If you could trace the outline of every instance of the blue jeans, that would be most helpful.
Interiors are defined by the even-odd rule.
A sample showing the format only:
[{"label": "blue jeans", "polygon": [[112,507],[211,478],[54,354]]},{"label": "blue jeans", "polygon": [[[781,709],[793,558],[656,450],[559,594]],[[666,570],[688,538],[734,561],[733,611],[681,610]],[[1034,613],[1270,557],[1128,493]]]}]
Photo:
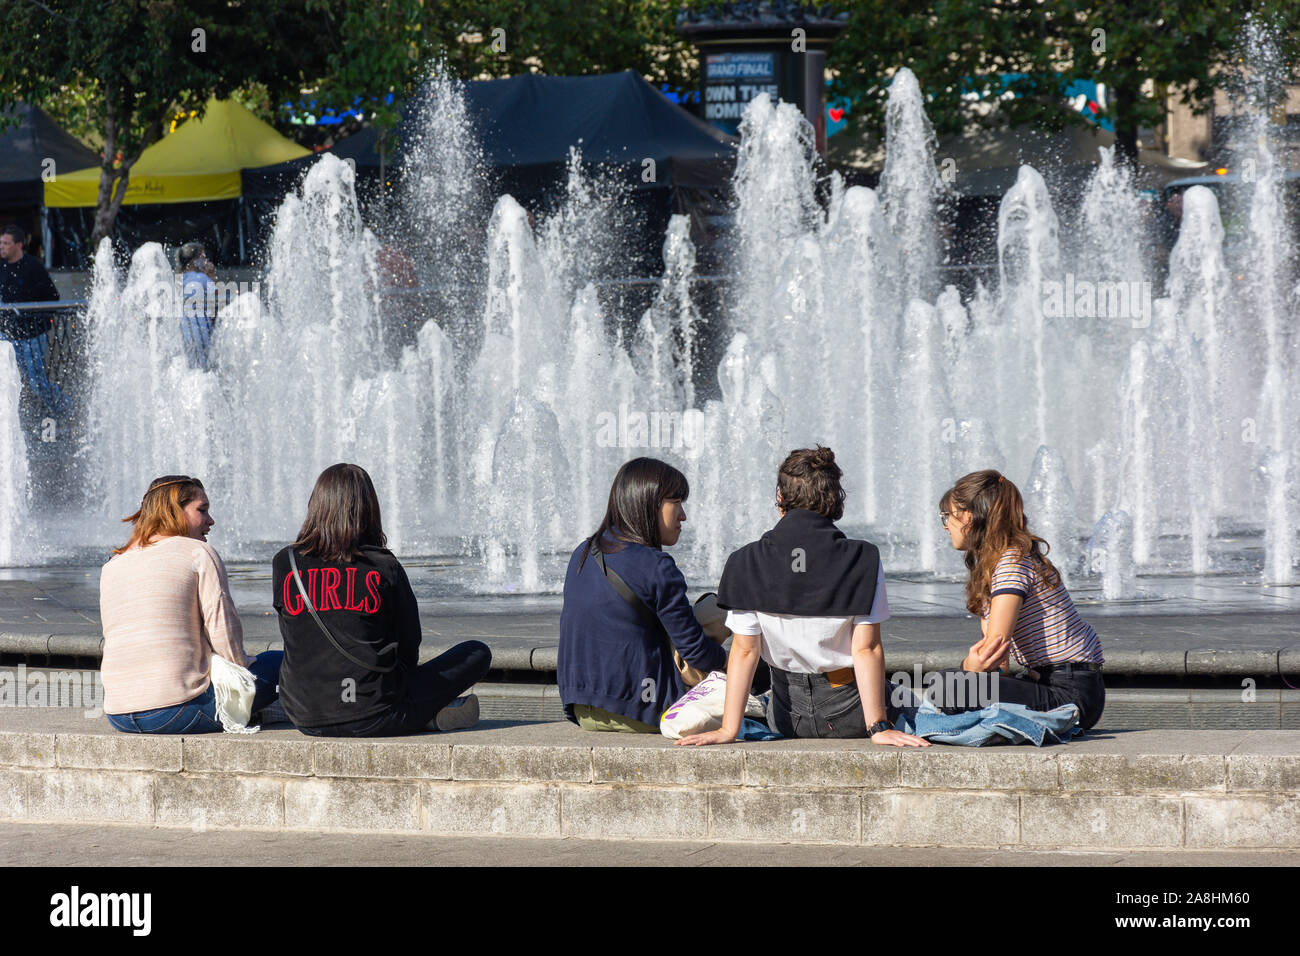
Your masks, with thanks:
[{"label": "blue jeans", "polygon": [[58,419],[67,418],[71,411],[71,402],[58,384],[51,382],[48,377],[46,363],[48,348],[48,338],[44,333],[31,338],[12,340],[16,359],[25,382],[41,400],[51,414]]},{"label": "blue jeans", "polygon": [[[205,691],[188,701],[172,706],[119,715],[107,715],[110,724],[119,731],[130,733],[163,734],[189,734],[221,732],[223,728],[216,713],[215,692],[210,683]],[[283,651],[268,651],[257,656],[249,669],[255,677],[255,694],[252,710],[255,714],[278,698],[278,679],[283,657]]]},{"label": "blue jeans", "polygon": [[[785,738],[864,738],[867,730],[865,715],[856,680],[837,687],[832,685],[826,674],[811,674],[788,672],[771,667],[771,692],[766,716],[769,727]],[[894,684],[885,683],[884,699],[888,720],[897,721],[899,712]]]},{"label": "blue jeans", "polygon": [[[1080,730],[1087,731],[1097,724],[1104,710],[1105,698],[1104,683],[1101,670],[1090,670],[1067,663],[1045,668],[1039,679],[993,674],[997,687],[997,701],[1005,703],[1021,704],[1033,711],[1047,712],[1067,704],[1074,704],[1079,710]],[[980,709],[981,703],[958,702],[945,699],[942,694],[936,705],[944,712],[953,713]],[[962,672],[945,670],[945,674]],[[945,681],[945,692],[949,685]]]},{"label": "blue jeans", "polygon": [[213,320],[202,314],[191,315],[187,314],[180,319],[183,344],[189,368],[209,369],[209,354],[213,329]]}]

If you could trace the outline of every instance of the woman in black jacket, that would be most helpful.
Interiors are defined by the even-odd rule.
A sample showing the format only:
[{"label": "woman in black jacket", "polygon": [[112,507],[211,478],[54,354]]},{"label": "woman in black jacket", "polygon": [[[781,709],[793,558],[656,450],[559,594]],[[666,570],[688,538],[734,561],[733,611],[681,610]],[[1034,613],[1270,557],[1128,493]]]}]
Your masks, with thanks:
[{"label": "woman in black jacket", "polygon": [[320,474],[309,501],[307,516],[296,541],[273,558],[273,592],[285,653],[280,679],[280,699],[286,714],[299,730],[311,736],[366,737],[412,734],[428,729],[451,730],[474,725],[479,715],[476,696],[459,696],[485,676],[492,662],[489,647],[475,640],[463,643],[417,667],[421,632],[417,603],[403,568],[386,545],[378,500],[369,474],[356,464],[335,464]]}]

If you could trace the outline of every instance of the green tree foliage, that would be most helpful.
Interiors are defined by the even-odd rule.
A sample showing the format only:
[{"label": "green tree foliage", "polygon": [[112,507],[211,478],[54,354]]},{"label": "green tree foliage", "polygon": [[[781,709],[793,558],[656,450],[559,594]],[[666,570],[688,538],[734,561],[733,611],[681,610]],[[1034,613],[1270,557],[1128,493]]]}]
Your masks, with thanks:
[{"label": "green tree foliage", "polygon": [[312,39],[317,24],[305,15],[306,0],[271,4],[233,0],[114,0],[7,0],[5,25],[0,34],[0,107],[23,101],[64,106],[77,127],[94,130],[102,151],[101,177],[92,243],[108,234],[125,195],[131,168],[148,146],[157,141],[177,111],[201,111],[210,96],[227,96],[238,85],[256,83],[275,94],[300,88],[303,78],[320,72]]},{"label": "green tree foliage", "polygon": [[[830,66],[838,72],[834,91],[853,99],[852,123],[882,135],[888,80],[900,65],[912,68],[927,96],[927,109],[938,133],[957,133],[972,122],[1030,124],[1050,130],[1088,121],[1063,105],[1062,90],[1076,78],[1105,84],[1108,94],[1104,110],[1095,117],[1114,121],[1120,156],[1136,158],[1138,130],[1164,121],[1168,90],[1180,90],[1180,99],[1199,112],[1207,108],[1215,91],[1233,80],[1246,13],[1278,26],[1277,35],[1283,58],[1293,63],[1300,49],[1300,6],[1284,0],[1172,2],[1168,0],[1003,0],[943,0],[927,3],[874,0],[843,0],[837,7],[851,12],[850,25],[832,50]],[[997,103],[997,110],[982,114],[975,103]]]},{"label": "green tree foliage", "polygon": [[596,74],[635,68],[654,84],[666,84],[677,93],[693,90],[698,76],[692,48],[675,35],[675,18],[682,5],[666,0],[540,0],[307,0],[311,13],[333,26],[323,32],[328,67],[316,92],[320,99],[337,107],[359,107],[381,131],[395,127],[402,101],[410,95],[432,60],[464,79],[500,77],[533,71],[556,75]]}]

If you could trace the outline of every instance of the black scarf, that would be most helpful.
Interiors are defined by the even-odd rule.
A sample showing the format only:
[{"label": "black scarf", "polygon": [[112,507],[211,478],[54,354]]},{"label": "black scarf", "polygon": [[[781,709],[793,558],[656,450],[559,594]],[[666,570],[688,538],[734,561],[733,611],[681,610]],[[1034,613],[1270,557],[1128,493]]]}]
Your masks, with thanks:
[{"label": "black scarf", "polygon": [[719,586],[717,601],[720,608],[806,616],[846,616],[870,614],[874,601],[879,564],[878,548],[866,541],[847,538],[830,519],[808,509],[791,509],[761,539],[744,546],[728,557]]}]

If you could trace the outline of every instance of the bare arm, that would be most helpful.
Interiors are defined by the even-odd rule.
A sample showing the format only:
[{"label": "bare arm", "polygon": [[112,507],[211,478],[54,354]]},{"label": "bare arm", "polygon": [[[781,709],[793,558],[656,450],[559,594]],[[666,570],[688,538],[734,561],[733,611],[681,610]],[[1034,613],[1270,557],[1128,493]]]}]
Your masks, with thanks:
[{"label": "bare arm", "polygon": [[[887,718],[885,699],[885,679],[883,649],[880,642],[880,624],[858,624],[853,630],[852,645],[853,669],[864,712],[867,728]],[[879,731],[871,737],[872,742],[881,745],[929,747],[929,742],[921,738],[895,730]]]},{"label": "bare arm", "polygon": [[734,742],[739,734],[749,693],[759,660],[760,635],[749,635],[736,633],[733,637],[727,668],[727,678],[723,725],[720,730],[688,736],[677,741],[677,745],[704,745]]},{"label": "bare arm", "polygon": [[1023,601],[1021,595],[1005,593],[992,596],[989,614],[982,624],[984,637],[971,647],[962,664],[963,670],[987,672],[1004,668],[1012,648],[1012,637]]}]

